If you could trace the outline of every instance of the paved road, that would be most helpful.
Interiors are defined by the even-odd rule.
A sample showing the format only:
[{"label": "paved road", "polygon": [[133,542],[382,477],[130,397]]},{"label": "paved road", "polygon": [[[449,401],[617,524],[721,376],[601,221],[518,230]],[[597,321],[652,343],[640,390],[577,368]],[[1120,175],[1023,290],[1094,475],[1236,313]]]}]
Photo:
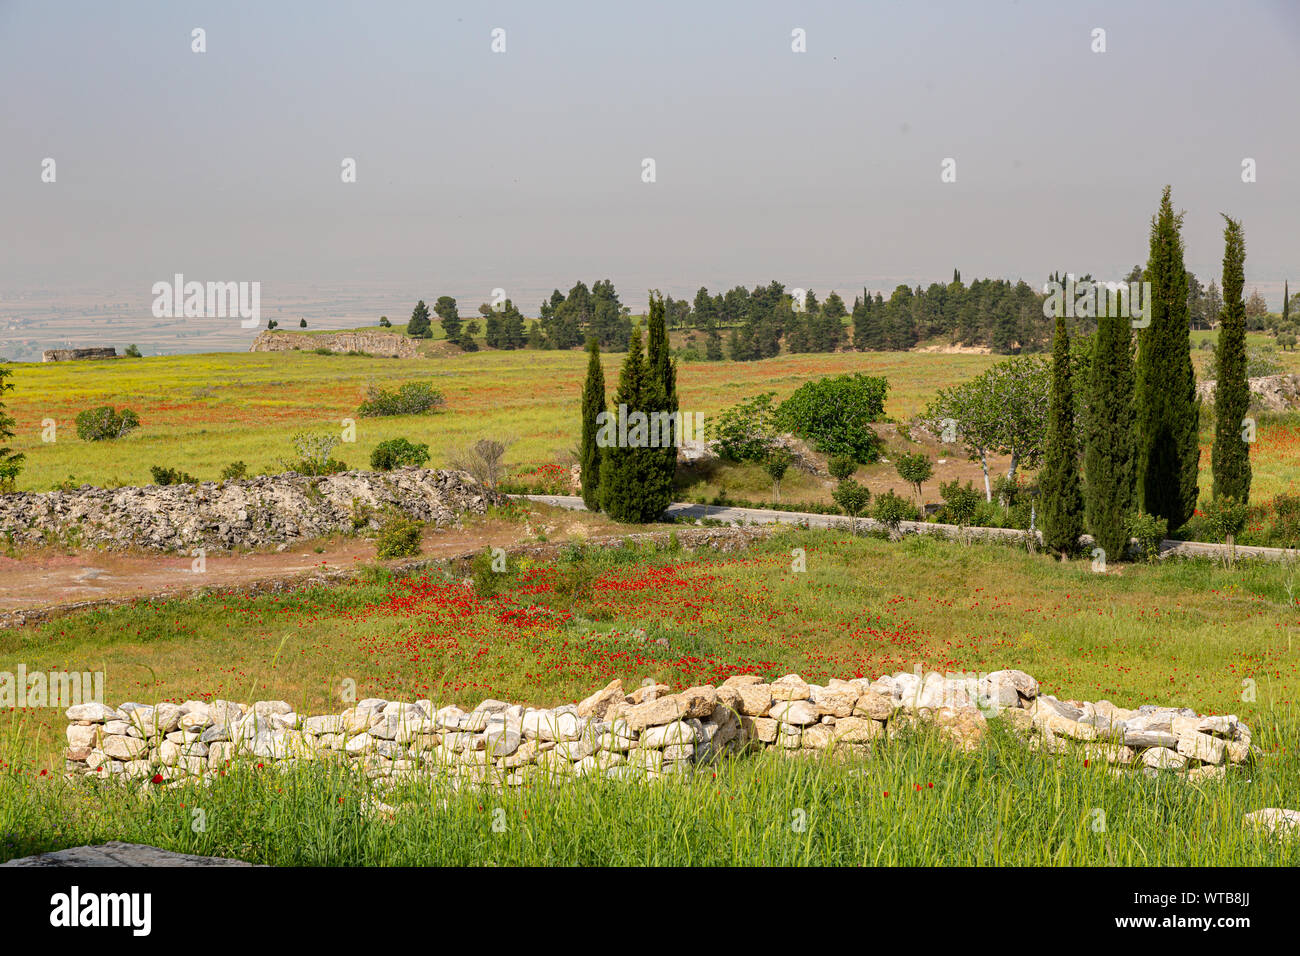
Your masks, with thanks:
[{"label": "paved road", "polygon": [[[676,502],[668,506],[664,516],[672,518],[709,519],[738,524],[765,524],[784,523],[816,528],[851,530],[851,520],[843,516],[726,506],[713,506]],[[921,533],[950,538],[998,539],[1022,542],[1027,532],[1014,529],[984,528],[963,528],[946,524],[904,521],[899,524],[903,533]],[[1224,545],[1201,542],[1190,542],[1165,539],[1161,545],[1161,557],[1190,556],[1222,557],[1227,549]],[[1300,561],[1300,550],[1238,545],[1235,550],[1237,558]],[[526,495],[517,497],[573,510],[586,510],[581,497],[562,495]],[[859,529],[877,529],[885,526],[871,519],[862,518],[857,521]],[[1091,546],[1091,538],[1084,535],[1084,546]]]}]

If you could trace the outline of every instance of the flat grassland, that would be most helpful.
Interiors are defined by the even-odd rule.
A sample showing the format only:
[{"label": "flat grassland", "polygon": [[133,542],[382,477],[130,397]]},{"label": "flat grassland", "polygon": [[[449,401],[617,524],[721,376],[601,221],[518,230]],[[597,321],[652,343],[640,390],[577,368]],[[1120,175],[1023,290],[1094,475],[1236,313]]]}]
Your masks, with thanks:
[{"label": "flat grassland", "polygon": [[[374,445],[396,436],[429,444],[433,466],[443,466],[454,448],[482,437],[513,438],[507,461],[516,471],[556,462],[576,448],[580,391],[587,364],[581,351],[489,351],[405,360],[296,351],[272,353],[211,353],[86,362],[16,364],[6,404],[18,422],[14,447],[28,456],[18,489],[46,491],[58,484],[142,485],[151,483],[150,465],[178,468],[203,480],[216,480],[227,464],[244,460],[251,474],[283,470],[280,460],[293,458],[291,435],[303,430],[342,433],[345,418],[356,421],[355,444],[341,444],[334,454],[351,468],[367,468]],[[922,411],[938,389],[965,382],[1002,358],[993,355],[928,352],[789,354],[758,362],[681,362],[678,374],[681,409],[710,418],[732,404],[770,389],[783,399],[804,381],[854,371],[886,377],[890,384],[886,415],[904,423]],[[1262,416],[1251,458],[1255,471],[1254,500],[1263,501],[1300,484],[1300,419],[1293,415]],[[432,382],[448,399],[445,413],[362,419],[356,413],[369,385],[391,388],[412,381]],[[77,438],[73,421],[78,411],[106,404],[135,409],[142,428],[118,441],[87,443]],[[770,482],[756,465],[701,478],[693,492],[712,496],[723,488],[756,499],[771,493]],[[830,484],[792,470],[783,486],[783,499],[830,502]],[[978,467],[954,454],[924,489],[928,500],[936,501],[940,480],[977,478]],[[859,472],[875,491],[890,487],[911,495],[887,463]],[[1206,415],[1202,435],[1202,488],[1208,495],[1212,418]],[[623,355],[610,352],[602,360],[611,401]],[[1274,354],[1291,371],[1300,371],[1300,352]],[[55,442],[43,441],[48,420],[56,422]],[[1193,360],[1202,368],[1208,354],[1197,349]]]}]

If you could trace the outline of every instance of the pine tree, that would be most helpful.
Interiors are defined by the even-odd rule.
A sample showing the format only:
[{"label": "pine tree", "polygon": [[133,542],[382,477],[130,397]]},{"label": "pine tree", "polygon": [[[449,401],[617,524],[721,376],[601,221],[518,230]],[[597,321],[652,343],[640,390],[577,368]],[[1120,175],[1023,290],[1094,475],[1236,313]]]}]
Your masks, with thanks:
[{"label": "pine tree", "polygon": [[1186,282],[1181,235],[1182,215],[1173,212],[1170,187],[1165,186],[1158,213],[1151,220],[1149,260],[1144,275],[1151,284],[1151,300],[1148,307],[1149,326],[1141,329],[1135,380],[1137,491],[1142,511],[1166,520],[1171,533],[1186,523],[1194,511],[1198,495],[1199,446],[1198,441],[1199,407],[1191,358]]},{"label": "pine tree", "polygon": [[1244,287],[1244,238],[1240,222],[1225,216],[1223,271],[1222,280],[1224,304],[1216,353],[1218,372],[1215,390],[1215,436],[1212,448],[1213,498],[1232,498],[1243,504],[1248,502],[1252,476],[1248,445],[1242,438],[1243,420],[1248,411],[1250,398],[1246,367]]},{"label": "pine tree", "polygon": [[621,522],[644,523],[657,520],[671,500],[671,482],[662,465],[662,448],[652,448],[643,440],[648,437],[649,425],[641,424],[639,433],[632,414],[643,413],[648,421],[655,412],[663,412],[666,402],[660,385],[643,354],[641,334],[639,328],[632,332],[627,356],[623,364],[614,403],[618,413],[626,411],[628,418],[619,424],[620,439],[602,449],[600,471],[601,508],[613,519]]},{"label": "pine tree", "polygon": [[1084,505],[1080,488],[1077,448],[1073,416],[1074,404],[1070,371],[1070,346],[1064,316],[1057,316],[1053,345],[1052,374],[1045,462],[1040,475],[1043,502],[1042,521],[1045,549],[1065,557],[1077,550],[1079,537],[1082,532]]},{"label": "pine tree", "polygon": [[1129,539],[1129,524],[1135,502],[1134,441],[1134,382],[1129,318],[1120,315],[1099,316],[1087,381],[1087,414],[1085,428],[1086,515],[1088,528],[1098,547],[1115,561],[1125,556]]},{"label": "pine tree", "polygon": [[430,319],[430,311],[421,298],[413,310],[407,330],[408,335],[415,338],[430,338],[432,334]]},{"label": "pine tree", "polygon": [[439,317],[447,339],[450,343],[455,344],[459,342],[461,331],[461,320],[459,316],[457,303],[455,298],[444,295],[435,300],[434,313]]},{"label": "pine tree", "polygon": [[587,375],[582,394],[582,427],[580,475],[583,502],[590,511],[600,510],[600,474],[602,450],[597,443],[598,424],[597,419],[599,414],[606,411],[605,385],[598,341],[594,336],[588,340],[589,361]]}]

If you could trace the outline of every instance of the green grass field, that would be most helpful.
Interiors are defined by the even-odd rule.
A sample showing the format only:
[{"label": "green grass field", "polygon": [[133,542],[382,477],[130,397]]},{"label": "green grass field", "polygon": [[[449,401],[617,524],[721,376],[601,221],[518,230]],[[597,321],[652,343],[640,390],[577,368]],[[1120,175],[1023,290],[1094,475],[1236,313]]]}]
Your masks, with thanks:
[{"label": "green grass field", "polygon": [[[58,776],[64,717],[49,709],[10,713],[0,731],[0,859],[111,838],[275,864],[942,864],[1295,865],[1300,848],[1244,829],[1240,817],[1254,809],[1300,804],[1296,567],[1246,563],[1231,571],[1207,561],[1128,566],[1121,574],[1095,575],[1084,560],[1066,565],[1010,547],[909,539],[899,543],[790,529],[740,555],[629,547],[610,552],[569,553],[554,563],[514,563],[493,597],[478,595],[458,572],[253,598],[214,596],[93,612],[0,635],[0,669],[104,669],[107,701],[202,698],[287,699],[303,713],[338,712],[340,681],[355,679],[357,695],[475,704],[486,696],[549,705],[576,699],[617,675],[632,684],[649,675],[679,688],[746,671],[772,677],[795,671],[812,680],[924,667],[944,671],[1021,667],[1039,678],[1046,693],[1134,706],[1151,702],[1240,715],[1265,753],[1255,768],[1218,783],[1192,785],[1171,774],[1154,779],[1033,753],[995,727],[982,750],[965,755],[926,735],[886,742],[867,761],[787,760],[772,754],[704,769],[687,782],[631,786],[603,780],[455,795],[415,782],[378,798],[400,810],[391,823],[369,818],[360,809],[373,794],[365,778],[314,766],[283,774],[241,769],[207,789],[153,790],[144,798],[103,783],[71,784]],[[792,572],[791,553],[806,549],[807,572]],[[195,808],[205,811],[206,829],[191,828]],[[668,646],[638,640],[638,627]],[[491,828],[500,807],[506,830]]]},{"label": "green grass field", "polygon": [[[245,460],[251,472],[279,470],[278,458],[291,458],[290,435],[303,429],[341,431],[343,418],[356,419],[356,445],[341,445],[335,455],[353,468],[367,467],[371,450],[382,440],[399,436],[430,444],[434,466],[444,465],[450,448],[486,436],[514,437],[509,460],[516,466],[546,464],[576,447],[578,400],[587,360],[580,351],[473,352],[447,358],[403,360],[289,351],[277,353],[212,353],[111,361],[15,365],[7,406],[18,422],[14,447],[29,457],[18,484],[19,490],[48,490],[58,482],[149,484],[151,464],[179,467],[203,480],[215,480],[230,461]],[[790,355],[755,363],[684,363],[678,372],[682,408],[710,415],[766,389],[786,395],[805,381],[825,375],[859,371],[887,376],[892,386],[886,412],[900,419],[917,414],[936,390],[975,376],[993,361],[989,356],[901,353]],[[359,420],[357,410],[369,383],[391,388],[408,381],[430,381],[447,396],[448,411],[435,415]],[[105,404],[134,408],[143,422],[140,430],[118,441],[87,443],[77,438],[73,421],[79,411]],[[603,361],[611,395],[622,356],[609,353]],[[43,421],[57,422],[56,442],[42,442]]]}]

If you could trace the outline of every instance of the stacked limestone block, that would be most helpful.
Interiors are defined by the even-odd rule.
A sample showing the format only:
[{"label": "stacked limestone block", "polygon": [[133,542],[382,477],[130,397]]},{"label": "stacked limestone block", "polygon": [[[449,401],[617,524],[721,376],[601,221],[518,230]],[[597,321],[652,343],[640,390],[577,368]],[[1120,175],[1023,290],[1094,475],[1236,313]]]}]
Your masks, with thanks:
[{"label": "stacked limestone block", "polygon": [[259,701],[249,707],[232,701],[76,706],[69,709],[67,766],[70,773],[167,782],[209,776],[239,761],[289,766],[295,762],[331,758],[349,762],[371,776],[398,778],[431,773],[452,782],[511,787],[541,776],[576,777],[592,774],[650,780],[671,776],[722,756],[771,749],[790,756],[821,753],[864,754],[876,743],[923,724],[932,725],[964,751],[979,748],[990,716],[1006,721],[1035,748],[1132,768],[1190,771],[1192,777],[1214,776],[1251,757],[1250,730],[1234,716],[1198,716],[1189,710],[1146,706],[1130,711],[1105,702],[1062,701],[1040,694],[1037,682],[1023,671],[1007,670],[985,675],[898,674],[811,684],[793,673],[768,684],[756,675],[733,676],[719,686],[696,686],[676,693],[649,681],[628,694],[617,680],[576,704],[540,710],[489,698],[470,711],[425,700],[405,702],[368,698],[336,715],[300,717],[286,701]]}]

